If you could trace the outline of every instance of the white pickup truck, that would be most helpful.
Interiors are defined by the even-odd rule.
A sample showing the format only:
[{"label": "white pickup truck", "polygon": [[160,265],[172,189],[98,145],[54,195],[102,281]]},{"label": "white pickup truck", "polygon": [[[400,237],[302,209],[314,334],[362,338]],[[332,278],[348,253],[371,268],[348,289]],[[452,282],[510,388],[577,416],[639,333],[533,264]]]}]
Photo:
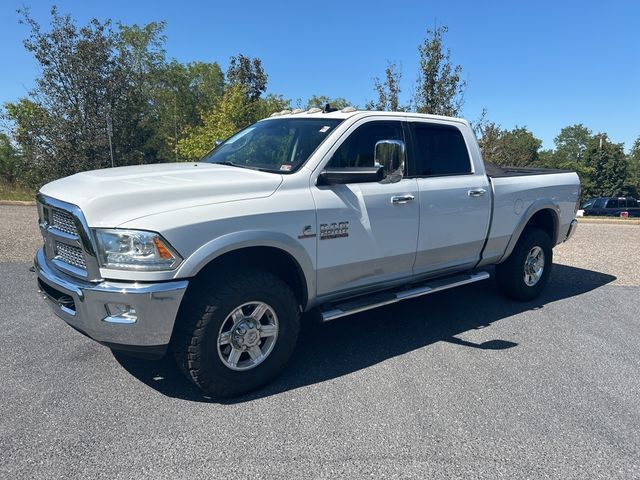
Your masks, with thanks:
[{"label": "white pickup truck", "polygon": [[296,345],[301,316],[327,320],[489,278],[484,268],[494,264],[498,287],[510,297],[526,301],[537,297],[547,282],[552,263],[552,247],[570,238],[577,225],[575,218],[580,186],[576,173],[547,170],[486,168],[470,125],[461,119],[416,114],[345,110],[326,113],[315,109],[303,112],[285,112],[249,126],[216,147],[199,162],[134,166],[84,172],[44,185],[37,196],[40,228],[45,242],[34,258],[40,291],[58,316],[85,335],[113,349],[158,358],[170,348],[182,370],[195,384],[216,397],[233,396],[259,387],[283,369]]}]

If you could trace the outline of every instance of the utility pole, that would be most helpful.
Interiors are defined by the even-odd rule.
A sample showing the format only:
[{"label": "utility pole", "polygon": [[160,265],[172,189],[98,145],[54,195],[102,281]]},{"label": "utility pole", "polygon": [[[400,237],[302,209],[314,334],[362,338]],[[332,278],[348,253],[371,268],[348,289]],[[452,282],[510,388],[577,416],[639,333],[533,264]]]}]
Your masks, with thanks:
[{"label": "utility pole", "polygon": [[114,165],[114,159],[112,143],[113,130],[112,123],[112,119],[110,114],[107,114],[106,120],[107,126],[107,131],[109,143],[110,152],[111,166],[113,169]]},{"label": "utility pole", "polygon": [[177,92],[174,97],[174,110],[173,114],[174,126],[174,159],[176,163],[178,161],[177,146],[177,97]]}]

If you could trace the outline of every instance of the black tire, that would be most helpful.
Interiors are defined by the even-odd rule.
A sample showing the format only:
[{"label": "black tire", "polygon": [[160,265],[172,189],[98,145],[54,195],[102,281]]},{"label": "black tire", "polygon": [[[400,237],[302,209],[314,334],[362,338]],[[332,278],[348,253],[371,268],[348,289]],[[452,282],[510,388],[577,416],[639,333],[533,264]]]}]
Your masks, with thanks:
[{"label": "black tire", "polygon": [[[542,291],[546,285],[551,271],[553,258],[552,241],[544,231],[534,228],[529,228],[523,232],[513,251],[507,260],[496,266],[496,278],[497,284],[502,293],[508,297],[520,301],[530,301],[537,297]],[[530,252],[537,247],[541,248],[544,254],[544,265],[541,277],[534,285],[528,285],[525,279],[525,263]]]},{"label": "black tire", "polygon": [[[298,302],[290,287],[278,277],[266,271],[245,268],[226,274],[211,282],[203,281],[190,290],[183,301],[171,346],[178,365],[187,377],[200,388],[215,397],[221,398],[232,397],[254,390],[268,382],[281,372],[294,350],[300,327]],[[222,360],[218,351],[218,336],[227,317],[239,306],[254,301],[264,302],[271,307],[277,316],[279,327],[273,348],[264,361],[248,370],[239,371],[230,369]]]}]

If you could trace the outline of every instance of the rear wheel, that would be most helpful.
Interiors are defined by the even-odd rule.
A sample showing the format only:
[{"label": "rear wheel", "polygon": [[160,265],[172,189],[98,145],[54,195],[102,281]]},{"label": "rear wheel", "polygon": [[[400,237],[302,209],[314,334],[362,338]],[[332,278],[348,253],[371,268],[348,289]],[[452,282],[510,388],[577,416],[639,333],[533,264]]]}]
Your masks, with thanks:
[{"label": "rear wheel", "polygon": [[216,397],[231,397],[256,389],[270,380],[282,370],[292,353],[296,343],[299,330],[299,311],[296,299],[288,285],[276,276],[268,272],[254,269],[244,269],[225,275],[222,279],[198,286],[189,294],[179,317],[176,334],[172,342],[172,348],[178,364],[188,378],[205,391]]},{"label": "rear wheel", "polygon": [[537,297],[543,290],[548,280],[552,264],[552,243],[548,235],[542,230],[532,228],[524,231],[510,256],[507,260],[496,267],[496,280],[501,291],[508,297],[521,301],[528,301]]}]

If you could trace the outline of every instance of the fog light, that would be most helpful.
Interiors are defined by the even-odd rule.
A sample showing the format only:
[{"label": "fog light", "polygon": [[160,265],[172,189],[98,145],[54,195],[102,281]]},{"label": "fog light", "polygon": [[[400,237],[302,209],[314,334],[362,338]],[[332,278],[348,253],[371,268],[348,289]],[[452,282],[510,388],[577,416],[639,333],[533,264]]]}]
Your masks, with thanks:
[{"label": "fog light", "polygon": [[134,324],[137,320],[137,313],[135,309],[129,305],[118,303],[107,303],[105,306],[108,315],[102,320],[109,323],[128,324]]}]

